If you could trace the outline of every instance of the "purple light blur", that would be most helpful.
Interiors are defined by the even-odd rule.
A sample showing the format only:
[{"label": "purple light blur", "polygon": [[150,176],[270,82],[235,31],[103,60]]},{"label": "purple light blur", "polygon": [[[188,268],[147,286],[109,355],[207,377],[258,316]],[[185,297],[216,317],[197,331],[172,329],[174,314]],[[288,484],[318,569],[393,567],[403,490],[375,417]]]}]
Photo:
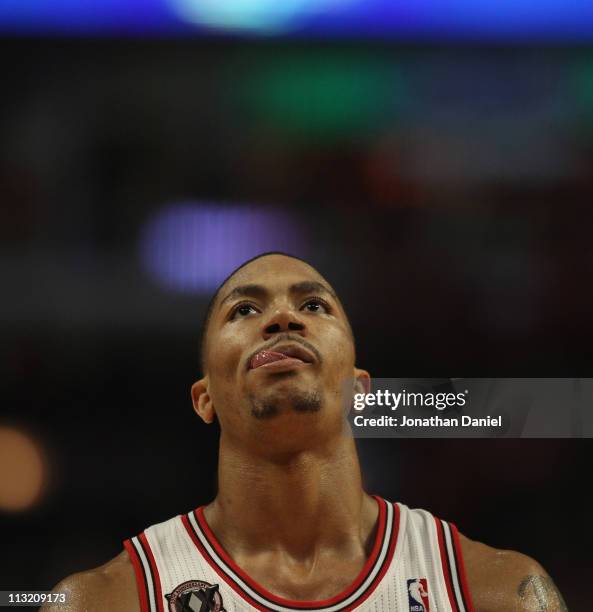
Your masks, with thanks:
[{"label": "purple light blur", "polygon": [[140,250],[143,266],[156,282],[170,289],[183,292],[210,293],[235,268],[248,259],[263,252],[278,250],[303,257],[305,249],[303,232],[295,218],[287,212],[273,208],[251,207],[225,204],[217,205],[188,202],[171,205],[161,210],[148,220],[141,236]]}]

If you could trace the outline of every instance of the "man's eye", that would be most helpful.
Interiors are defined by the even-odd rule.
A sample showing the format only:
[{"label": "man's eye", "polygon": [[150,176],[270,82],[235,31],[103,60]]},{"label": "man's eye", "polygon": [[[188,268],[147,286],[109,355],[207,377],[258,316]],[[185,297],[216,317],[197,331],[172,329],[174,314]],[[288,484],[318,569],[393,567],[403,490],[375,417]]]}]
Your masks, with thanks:
[{"label": "man's eye", "polygon": [[325,302],[319,299],[315,298],[309,300],[305,302],[304,307],[307,311],[312,312],[322,312],[329,313],[329,308]]},{"label": "man's eye", "polygon": [[244,318],[252,312],[257,312],[254,306],[250,304],[244,303],[246,304],[240,304],[234,308],[231,314],[231,320],[237,317]]}]

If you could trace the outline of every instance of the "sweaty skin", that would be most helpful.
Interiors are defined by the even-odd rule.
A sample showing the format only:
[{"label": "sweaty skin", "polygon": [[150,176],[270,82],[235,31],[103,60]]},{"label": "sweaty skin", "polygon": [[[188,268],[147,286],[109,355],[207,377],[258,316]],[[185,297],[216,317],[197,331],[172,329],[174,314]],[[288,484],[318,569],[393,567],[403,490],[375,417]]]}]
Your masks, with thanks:
[{"label": "sweaty skin", "polygon": [[[276,254],[259,258],[239,270],[224,284],[213,306],[205,348],[206,375],[192,386],[193,409],[208,424],[218,419],[221,428],[217,497],[205,508],[205,517],[215,535],[238,566],[273,594],[294,600],[313,601],[332,597],[354,581],[369,556],[377,521],[377,504],[363,489],[354,438],[343,435],[343,380],[354,380],[347,393],[368,391],[369,373],[355,367],[355,347],[346,314],[333,289],[315,269],[300,260]],[[536,561],[516,552],[496,550],[461,536],[470,590],[477,612],[561,612],[567,609],[551,579]],[[67,607],[44,607],[45,612],[133,612],[140,610],[132,565],[125,551],[104,566],[68,577],[55,587],[55,592],[67,592],[71,602]],[[271,367],[249,367],[267,362],[266,356],[254,359],[262,351],[291,351],[300,350],[302,359],[288,359]]]}]

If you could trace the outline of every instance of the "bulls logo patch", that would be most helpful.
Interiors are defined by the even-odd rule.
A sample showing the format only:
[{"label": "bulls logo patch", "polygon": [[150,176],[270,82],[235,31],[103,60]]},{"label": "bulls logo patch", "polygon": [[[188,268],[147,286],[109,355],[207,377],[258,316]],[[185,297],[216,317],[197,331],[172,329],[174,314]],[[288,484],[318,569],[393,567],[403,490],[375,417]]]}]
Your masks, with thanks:
[{"label": "bulls logo patch", "polygon": [[183,583],[178,586],[169,594],[165,596],[169,604],[169,612],[224,612],[222,598],[218,590],[218,585],[196,580],[192,580]]},{"label": "bulls logo patch", "polygon": [[428,590],[427,579],[425,578],[407,579],[409,607],[409,612],[430,612],[430,608]]}]

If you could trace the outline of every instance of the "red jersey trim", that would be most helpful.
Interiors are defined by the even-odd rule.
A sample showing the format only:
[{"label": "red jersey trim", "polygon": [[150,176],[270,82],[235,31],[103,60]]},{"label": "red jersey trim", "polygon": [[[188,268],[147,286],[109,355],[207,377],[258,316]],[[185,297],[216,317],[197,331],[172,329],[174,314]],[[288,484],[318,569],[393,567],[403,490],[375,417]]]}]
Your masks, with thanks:
[{"label": "red jersey trim", "polygon": [[[379,508],[378,526],[374,544],[369,558],[353,583],[343,591],[332,598],[316,601],[296,601],[279,597],[268,591],[249,576],[239,567],[233,561],[217,540],[206,521],[201,507],[194,512],[194,516],[208,543],[215,551],[222,561],[256,593],[261,597],[276,605],[296,609],[317,609],[337,605],[352,595],[362,584],[376,565],[380,552],[384,545],[386,536],[389,537],[389,543],[379,571],[373,580],[355,600],[349,603],[347,609],[351,609],[369,597],[385,574],[392,560],[399,529],[399,521],[400,511],[397,505],[393,505],[393,523],[389,534],[386,534],[386,501],[374,495]],[[259,610],[265,610],[261,603],[257,602],[230,576],[226,573],[217,560],[212,558],[195,533],[188,517],[184,516],[182,520],[190,536],[208,562],[219,575],[240,595]]]},{"label": "red jersey trim", "polygon": [[398,539],[400,523],[400,507],[395,503],[393,504],[394,512],[394,516],[391,534],[389,534],[390,540],[386,558],[384,560],[381,569],[371,584],[367,588],[347,609],[350,610],[352,606],[357,606],[359,605],[369,598],[376,588],[380,583],[391,565]]},{"label": "red jersey trim", "polygon": [[445,547],[442,523],[438,518],[433,517],[435,522],[438,540],[442,569],[450,604],[453,611],[457,612],[458,608],[452,589],[451,578],[449,563]]},{"label": "red jersey trim", "polygon": [[126,539],[123,543],[125,550],[127,551],[132,563],[134,570],[140,605],[141,612],[149,612],[148,600],[147,585],[140,559],[130,539]]},{"label": "red jersey trim", "polygon": [[459,566],[459,575],[465,601],[467,608],[467,612],[475,612],[472,599],[470,593],[466,573],[464,560],[458,531],[457,527],[453,523],[449,523],[453,537],[452,539],[454,544]]},{"label": "red jersey trim", "polygon": [[155,596],[157,605],[158,612],[164,612],[163,607],[163,602],[161,582],[160,577],[153,553],[144,532],[138,536],[148,558],[154,577]]},{"label": "red jersey trim", "polygon": [[200,526],[206,534],[209,541],[219,555],[231,569],[245,581],[252,589],[273,602],[279,605],[301,608],[327,606],[336,604],[350,595],[361,585],[369,571],[374,565],[384,539],[386,510],[383,502],[379,502],[379,526],[371,554],[352,585],[337,595],[329,599],[312,602],[301,602],[279,597],[271,593],[250,577],[240,568],[234,562],[223,549],[208,525],[203,514],[203,507],[199,508],[196,514]]}]

